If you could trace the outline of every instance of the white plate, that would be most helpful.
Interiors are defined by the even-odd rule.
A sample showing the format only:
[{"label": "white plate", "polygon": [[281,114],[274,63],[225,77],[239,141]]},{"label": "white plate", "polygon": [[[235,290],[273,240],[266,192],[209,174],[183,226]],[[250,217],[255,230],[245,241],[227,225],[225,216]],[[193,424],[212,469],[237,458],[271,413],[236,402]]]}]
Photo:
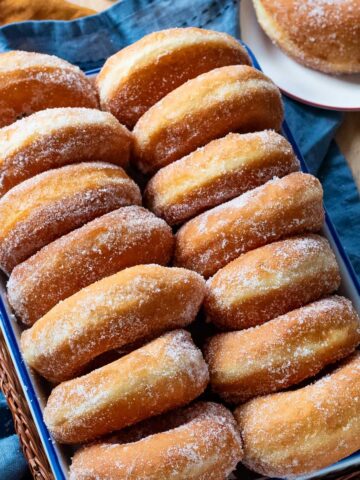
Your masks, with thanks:
[{"label": "white plate", "polygon": [[257,21],[254,8],[251,0],[241,0],[240,17],[241,38],[253,52],[265,74],[271,78],[285,94],[304,103],[328,109],[339,110],[360,110],[360,74],[332,76],[310,69],[296,62],[281,51],[278,47],[274,45],[261,28]]}]

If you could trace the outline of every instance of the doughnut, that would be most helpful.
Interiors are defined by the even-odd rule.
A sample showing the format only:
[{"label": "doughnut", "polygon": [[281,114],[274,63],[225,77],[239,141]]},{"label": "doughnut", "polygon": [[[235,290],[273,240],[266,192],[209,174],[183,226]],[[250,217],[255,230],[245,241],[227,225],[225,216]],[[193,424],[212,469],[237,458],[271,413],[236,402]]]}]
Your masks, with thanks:
[{"label": "doughnut", "polygon": [[158,334],[171,329],[185,327],[193,321],[202,303],[205,291],[204,281],[200,275],[184,269],[171,268],[155,265],[140,265],[126,269],[86,287],[57,305],[40,319],[29,329],[23,332],[21,339],[21,345],[23,356],[28,364],[44,377],[55,383],[67,380],[73,377],[94,358],[107,351],[125,346],[141,339]]},{"label": "doughnut", "polygon": [[15,185],[37,174],[47,170],[69,164],[85,161],[105,161],[125,167],[128,161],[132,137],[129,131],[116,120],[111,114],[94,109],[78,108],[57,108],[35,113],[0,130],[0,197]]},{"label": "doughnut", "polygon": [[360,322],[357,313],[349,300],[337,295],[320,300],[276,318],[262,325],[241,331],[217,334],[208,341],[205,357],[209,366],[212,389],[225,400],[234,403],[242,403],[256,396],[267,394],[290,387],[316,374],[327,365],[347,356],[360,344]]},{"label": "doughnut", "polygon": [[119,207],[131,204],[141,204],[141,195],[138,186],[129,178],[121,167],[99,162],[93,162],[66,166],[39,174],[15,186],[0,199],[0,223],[2,227],[0,233],[0,267],[6,273],[10,273],[14,267],[32,255],[41,248],[57,238],[93,219]]},{"label": "doughnut", "polygon": [[8,125],[23,117],[47,108],[64,107],[79,107],[98,108],[98,98],[95,86],[79,68],[58,57],[39,53],[20,51],[15,51],[0,53],[0,127]]},{"label": "doughnut", "polygon": [[120,122],[132,128],[143,114],[158,101],[167,94],[188,80],[215,68],[229,65],[242,64],[250,65],[251,61],[246,51],[236,39],[227,34],[198,28],[173,28],[152,33],[118,52],[107,60],[97,78],[97,84],[102,108],[110,112],[117,117]]},{"label": "doughnut", "polygon": [[150,417],[187,404],[200,395],[208,384],[208,369],[200,351],[192,341],[190,333],[183,330],[175,330],[162,336],[125,356],[84,376],[62,383],[53,389],[44,410],[44,420],[55,441],[70,444],[84,442],[133,424]]},{"label": "doughnut", "polygon": [[223,136],[231,132],[246,132],[270,129],[279,130],[283,119],[283,108],[280,92],[276,85],[261,72],[249,66],[235,65],[215,69],[190,80],[171,92],[153,106],[139,119],[134,129],[134,163],[145,174],[153,173],[159,169],[188,154],[212,140]]},{"label": "doughnut", "polygon": [[340,365],[336,370],[310,385],[292,391],[278,393],[254,399],[235,410],[235,416],[239,425],[244,445],[244,454],[243,463],[254,471],[270,477],[292,478],[324,468],[357,451],[360,447],[360,352],[358,351]]},{"label": "doughnut", "polygon": [[145,193],[145,201],[151,210],[164,219],[171,225],[182,223],[188,219],[260,185],[275,177],[282,177],[292,172],[299,170],[299,165],[291,146],[285,138],[273,131],[265,131],[246,134],[231,133],[223,138],[215,140],[185,157],[161,169],[155,175],[148,184]]},{"label": "doughnut", "polygon": [[207,283],[205,306],[208,320],[216,324],[219,328],[227,330],[236,330],[255,326],[331,293],[338,289],[341,281],[339,269],[334,255],[326,239],[317,235],[306,235],[287,239],[264,246],[246,253],[234,260],[216,273]]},{"label": "doughnut", "polygon": [[214,208],[196,217],[181,227],[177,233],[174,264],[180,266],[194,270],[206,277],[210,276],[243,253],[279,239],[285,236],[319,231],[323,223],[324,215],[322,203],[323,192],[319,181],[311,175],[298,172],[294,172],[280,179],[276,178],[228,202]]},{"label": "doughnut", "polygon": [[44,247],[34,255],[14,268],[7,285],[8,300],[18,319],[30,326],[59,302],[94,282],[128,267],[136,265],[153,263],[165,265],[169,262],[173,248],[173,236],[170,228],[165,222],[143,208],[136,206],[128,206],[111,212],[58,239]]},{"label": "doughnut", "polygon": [[242,457],[242,445],[240,436],[232,414],[223,405],[207,402],[200,402],[189,407],[164,415],[165,418],[156,418],[162,428],[150,421],[151,425],[133,426],[127,436],[131,440],[125,441],[121,433],[107,441],[86,446],[75,454],[70,470],[70,480],[96,480],[102,478],[109,480],[117,480],[121,478],[129,480],[149,479],[154,480],[176,480],[180,479],[195,480],[226,480]]},{"label": "doughnut", "polygon": [[289,56],[308,67],[331,74],[360,73],[360,6],[358,0],[325,1],[321,0],[304,1],[298,0],[253,0],[258,20],[261,26],[270,39],[282,49]]}]

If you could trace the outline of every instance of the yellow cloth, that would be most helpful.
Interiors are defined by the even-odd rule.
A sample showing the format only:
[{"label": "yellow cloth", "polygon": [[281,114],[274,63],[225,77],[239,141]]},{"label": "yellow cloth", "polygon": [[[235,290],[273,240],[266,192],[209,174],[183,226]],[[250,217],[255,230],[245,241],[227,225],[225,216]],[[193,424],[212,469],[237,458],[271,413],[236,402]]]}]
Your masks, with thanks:
[{"label": "yellow cloth", "polygon": [[0,24],[4,24],[28,20],[42,20],[46,19],[61,20],[70,20],[96,13],[94,10],[75,5],[70,3],[65,0],[0,0]]}]

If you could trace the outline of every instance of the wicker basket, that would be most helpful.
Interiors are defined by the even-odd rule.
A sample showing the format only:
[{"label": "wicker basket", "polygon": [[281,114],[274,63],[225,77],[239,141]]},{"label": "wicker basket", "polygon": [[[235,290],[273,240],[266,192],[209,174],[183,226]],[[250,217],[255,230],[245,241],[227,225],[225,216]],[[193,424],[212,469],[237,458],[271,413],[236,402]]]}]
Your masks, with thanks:
[{"label": "wicker basket", "polygon": [[[33,420],[21,387],[16,375],[15,370],[1,331],[0,332],[0,387],[5,396],[13,417],[15,429],[19,437],[23,452],[33,476],[37,480],[55,480],[45,454]],[[322,480],[360,480],[360,470],[344,474],[344,472],[339,476],[332,474],[322,478]],[[267,480],[263,477],[255,477],[251,475],[254,480]],[[244,478],[241,474],[241,478]]]},{"label": "wicker basket", "polygon": [[13,416],[15,429],[19,437],[23,452],[33,476],[35,480],[55,480],[52,474],[33,420],[26,401],[21,387],[16,375],[11,358],[8,352],[2,333],[0,331],[0,387],[3,392]]}]

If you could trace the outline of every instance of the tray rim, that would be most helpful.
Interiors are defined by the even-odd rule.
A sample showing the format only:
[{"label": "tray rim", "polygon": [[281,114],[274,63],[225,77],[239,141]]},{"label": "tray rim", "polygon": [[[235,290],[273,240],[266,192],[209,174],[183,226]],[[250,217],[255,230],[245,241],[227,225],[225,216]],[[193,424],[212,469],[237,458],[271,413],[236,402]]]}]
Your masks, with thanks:
[{"label": "tray rim", "polygon": [[[28,369],[22,357],[18,343],[15,336],[10,317],[7,313],[4,300],[0,290],[0,328],[2,332],[25,397],[30,410],[46,455],[56,480],[66,480],[66,476],[61,465],[60,459],[55,447],[56,443],[52,440],[48,430],[44,422],[39,399],[35,392],[35,388],[30,376]],[[325,209],[325,224],[344,264],[347,273],[360,301],[360,283],[354,269],[335,228]],[[300,477],[296,480],[303,480],[312,478],[321,474],[324,475],[341,471],[352,466],[360,465],[360,451],[359,451],[346,458],[326,468],[308,475]],[[289,140],[301,164],[301,170],[309,174],[309,171],[298,146],[285,119],[282,126],[282,131],[285,137]],[[252,60],[254,68],[262,70],[256,58],[248,46],[243,42],[241,42],[247,50]],[[98,73],[101,67],[85,71],[86,76],[92,76]]]}]

